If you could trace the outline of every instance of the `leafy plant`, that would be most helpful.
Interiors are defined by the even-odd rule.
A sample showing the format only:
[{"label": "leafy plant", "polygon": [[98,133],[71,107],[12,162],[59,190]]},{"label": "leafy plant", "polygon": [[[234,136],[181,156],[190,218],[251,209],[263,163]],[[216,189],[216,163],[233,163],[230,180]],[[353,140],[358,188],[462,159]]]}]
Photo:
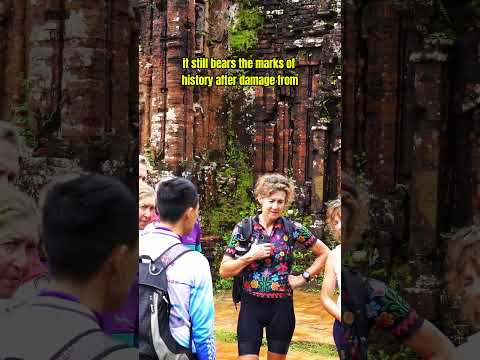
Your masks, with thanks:
[{"label": "leafy plant", "polygon": [[258,39],[257,35],[259,31],[263,26],[264,20],[263,16],[257,6],[253,6],[248,2],[242,2],[240,5],[240,10],[235,21],[229,30],[229,43],[230,47],[234,53],[243,53],[256,46]]},{"label": "leafy plant", "polygon": [[12,105],[10,109],[14,123],[19,126],[21,135],[24,139],[26,145],[32,148],[36,148],[38,145],[38,141],[36,136],[33,131],[33,118],[31,114],[27,99],[30,88],[30,81],[27,79],[23,79],[21,83],[21,95],[20,99],[17,103]]},{"label": "leafy plant", "polygon": [[251,166],[248,162],[249,155],[247,149],[241,147],[232,132],[227,139],[226,159],[225,164],[218,169],[215,177],[217,188],[217,205],[208,210],[202,218],[204,220],[203,227],[208,234],[223,236],[226,233],[230,233],[237,222],[238,222],[244,217],[254,214],[256,209],[256,204],[250,196],[249,192],[253,187],[253,182],[254,178]]},{"label": "leafy plant", "polygon": [[355,174],[360,177],[365,177],[366,171],[366,167],[368,162],[367,159],[367,153],[363,152],[359,154],[354,154],[353,157],[354,162]]},{"label": "leafy plant", "polygon": [[224,291],[231,290],[233,286],[233,278],[228,278],[226,279],[220,278],[216,280],[215,285],[215,292],[220,292]]}]

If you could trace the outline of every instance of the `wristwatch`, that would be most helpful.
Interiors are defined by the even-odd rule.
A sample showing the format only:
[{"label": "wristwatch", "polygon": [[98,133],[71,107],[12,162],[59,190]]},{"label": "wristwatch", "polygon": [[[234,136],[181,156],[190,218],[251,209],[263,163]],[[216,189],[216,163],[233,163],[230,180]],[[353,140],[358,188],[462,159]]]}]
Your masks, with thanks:
[{"label": "wristwatch", "polygon": [[309,282],[311,278],[310,273],[308,271],[304,271],[302,274],[302,277],[307,281],[305,282]]}]

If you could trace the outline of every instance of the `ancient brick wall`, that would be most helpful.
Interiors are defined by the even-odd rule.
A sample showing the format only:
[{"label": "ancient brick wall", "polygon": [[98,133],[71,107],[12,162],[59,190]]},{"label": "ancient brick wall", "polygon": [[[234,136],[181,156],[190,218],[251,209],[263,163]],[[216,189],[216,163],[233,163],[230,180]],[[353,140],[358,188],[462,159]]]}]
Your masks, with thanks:
[{"label": "ancient brick wall", "polygon": [[[208,88],[181,87],[182,58],[207,57],[226,58],[226,32],[228,27],[227,16],[229,1],[192,1],[138,1],[134,7],[140,33],[139,61],[140,81],[140,140],[142,153],[150,149],[169,169],[176,170],[184,162],[190,167],[194,159],[204,156],[206,151],[223,150],[225,146],[225,137],[222,130],[222,120],[219,116],[222,100],[223,88],[216,87]],[[208,70],[211,75],[215,75],[215,71]]]},{"label": "ancient brick wall", "polygon": [[298,205],[302,208],[309,208],[315,212],[320,211],[325,201],[336,196],[338,192],[340,160],[341,114],[339,110],[340,98],[340,50],[341,46],[340,3],[335,1],[282,1],[262,1],[265,23],[259,35],[259,45],[255,53],[258,58],[295,58],[297,63],[295,71],[299,78],[299,87],[276,86],[256,89],[255,99],[256,109],[255,113],[253,145],[255,150],[254,169],[256,173],[276,171],[292,175],[299,189]]},{"label": "ancient brick wall", "polygon": [[448,311],[443,311],[440,297],[445,245],[440,234],[476,221],[479,213],[478,178],[478,134],[475,130],[479,111],[480,63],[478,59],[479,33],[478,9],[471,7],[467,2],[445,7],[439,2],[395,1],[348,1],[344,1],[343,54],[344,58],[343,87],[343,166],[347,171],[359,173],[372,180],[371,190],[376,195],[373,202],[375,221],[382,225],[375,235],[382,259],[388,268],[391,256],[406,255],[412,260],[411,269],[415,282],[407,291],[408,298],[428,318],[444,321]]},{"label": "ancient brick wall", "polygon": [[[257,87],[252,94],[238,94],[232,105],[233,125],[242,143],[253,147],[252,163],[255,174],[277,171],[294,176],[299,190],[298,207],[320,211],[327,199],[336,196],[339,184],[340,154],[340,38],[340,2],[303,0],[286,2],[272,1],[260,1],[260,10],[265,19],[264,25],[258,34],[258,46],[250,52],[255,58],[296,58],[299,87]],[[224,108],[225,96],[233,92],[227,87],[182,87],[180,80],[182,72],[181,57],[204,57],[225,58],[230,56],[227,41],[230,22],[238,8],[233,1],[192,1],[138,1],[134,7],[140,33],[139,69],[140,73],[140,135],[141,151],[153,153],[161,165],[171,170],[193,167],[197,161],[222,161],[226,147],[226,130],[227,115]],[[202,74],[215,75],[217,70],[202,70]]]},{"label": "ancient brick wall", "polygon": [[51,157],[78,158],[84,167],[99,170],[103,161],[110,159],[123,162],[126,168],[137,148],[135,141],[135,115],[131,110],[138,104],[135,72],[136,62],[131,47],[137,48],[129,0],[109,1],[85,1],[59,0],[45,1],[23,0],[18,1],[2,0],[0,4],[0,117],[15,122],[22,128],[29,144],[35,150],[34,155]]}]

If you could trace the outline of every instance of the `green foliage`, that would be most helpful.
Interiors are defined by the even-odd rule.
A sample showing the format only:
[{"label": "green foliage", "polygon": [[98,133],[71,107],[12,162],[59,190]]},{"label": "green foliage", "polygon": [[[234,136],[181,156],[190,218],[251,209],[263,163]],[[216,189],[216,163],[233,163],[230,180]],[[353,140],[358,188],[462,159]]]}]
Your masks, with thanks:
[{"label": "green foliage", "polygon": [[237,336],[235,332],[221,329],[216,329],[215,332],[215,337],[217,341],[228,343],[236,343],[237,341]]},{"label": "green foliage", "polygon": [[472,0],[471,4],[474,8],[475,9],[478,11],[480,11],[480,0]]},{"label": "green foliage", "polygon": [[230,46],[234,52],[245,52],[255,46],[258,40],[257,37],[256,32],[252,30],[246,30],[232,29],[229,34],[229,42]]},{"label": "green foliage", "polygon": [[365,177],[366,173],[366,167],[368,162],[367,160],[367,156],[365,152],[363,152],[359,154],[354,154],[353,157],[354,163],[355,173],[359,178]]},{"label": "green foliage", "polygon": [[224,236],[226,234],[230,234],[234,226],[244,217],[251,215],[255,213],[256,206],[254,202],[250,197],[248,191],[252,189],[254,178],[251,166],[248,162],[249,154],[248,149],[242,148],[233,134],[230,134],[227,141],[226,158],[225,164],[218,169],[216,173],[217,194],[216,201],[216,205],[202,213],[202,227],[207,234]]},{"label": "green foliage", "polygon": [[307,228],[313,225],[313,218],[311,214],[305,213],[300,212],[297,208],[291,208],[287,210],[285,215],[293,221],[299,222]]},{"label": "green foliage", "polygon": [[455,40],[457,36],[456,32],[454,28],[453,23],[447,11],[443,0],[435,0],[435,9],[437,13],[436,19],[430,27],[428,36],[431,38],[440,39],[446,39]]},{"label": "green foliage", "polygon": [[221,292],[231,290],[233,286],[233,278],[221,279],[223,278],[218,278],[215,283],[215,292]]},{"label": "green foliage", "polygon": [[330,230],[328,226],[325,226],[323,234],[324,236],[325,237],[321,240],[331,249],[340,244],[340,241],[337,239],[335,237],[331,230]]},{"label": "green foliage", "polygon": [[332,86],[336,86],[338,81],[338,79],[342,74],[342,65],[340,60],[337,60],[334,68],[330,76],[330,83]]},{"label": "green foliage", "polygon": [[291,345],[289,349],[293,351],[297,351],[312,354],[319,354],[323,356],[334,357],[338,356],[338,354],[335,346],[330,344],[318,343],[306,341],[292,341]]},{"label": "green foliage", "polygon": [[258,7],[252,5],[248,2],[242,2],[240,5],[240,10],[234,23],[229,30],[229,43],[230,47],[234,53],[243,53],[256,46],[258,39],[257,35],[260,29],[263,27],[264,19]]},{"label": "green foliage", "polygon": [[386,351],[383,349],[378,349],[373,346],[369,348],[368,355],[368,359],[377,360],[402,360],[417,359],[416,353],[412,350],[402,345],[399,350],[392,354],[392,351]]},{"label": "green foliage", "polygon": [[412,285],[413,281],[413,277],[410,271],[409,265],[405,263],[400,264],[396,264],[392,267],[389,282],[389,286],[393,289],[398,291],[404,287]]},{"label": "green foliage", "polygon": [[19,126],[20,130],[20,134],[24,139],[26,145],[32,148],[36,148],[38,145],[38,141],[33,131],[33,118],[30,111],[27,100],[28,94],[30,90],[30,83],[28,79],[23,79],[21,85],[21,99],[19,103],[12,105],[10,109],[14,123]]},{"label": "green foliage", "polygon": [[153,150],[149,147],[147,147],[144,151],[144,155],[148,162],[151,167],[155,167],[156,165],[156,158]]}]

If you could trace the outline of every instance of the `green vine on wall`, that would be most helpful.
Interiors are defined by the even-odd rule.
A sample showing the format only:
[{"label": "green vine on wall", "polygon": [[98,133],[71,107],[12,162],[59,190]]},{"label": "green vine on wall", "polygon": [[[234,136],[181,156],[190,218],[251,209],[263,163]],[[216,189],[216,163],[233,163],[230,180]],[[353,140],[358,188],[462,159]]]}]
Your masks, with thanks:
[{"label": "green vine on wall", "polygon": [[38,141],[33,131],[34,126],[33,120],[27,100],[30,87],[30,81],[27,79],[23,79],[21,83],[21,87],[20,98],[18,102],[11,104],[10,111],[12,115],[13,122],[18,126],[20,130],[20,134],[24,139],[26,145],[31,148],[35,149],[38,145]]},{"label": "green vine on wall", "polygon": [[237,1],[240,7],[239,12],[235,20],[229,29],[229,45],[233,53],[243,53],[255,47],[258,41],[258,33],[264,25],[264,17],[256,3],[252,1]]},{"label": "green vine on wall", "polygon": [[218,235],[223,237],[231,232],[234,226],[244,217],[254,214],[256,209],[256,204],[250,196],[249,192],[253,187],[254,178],[251,166],[248,161],[250,155],[248,150],[240,146],[234,134],[230,132],[227,141],[226,155],[225,164],[218,169],[216,173],[215,180],[217,187],[217,193],[216,206],[206,211],[202,217],[202,227],[205,233]]}]

